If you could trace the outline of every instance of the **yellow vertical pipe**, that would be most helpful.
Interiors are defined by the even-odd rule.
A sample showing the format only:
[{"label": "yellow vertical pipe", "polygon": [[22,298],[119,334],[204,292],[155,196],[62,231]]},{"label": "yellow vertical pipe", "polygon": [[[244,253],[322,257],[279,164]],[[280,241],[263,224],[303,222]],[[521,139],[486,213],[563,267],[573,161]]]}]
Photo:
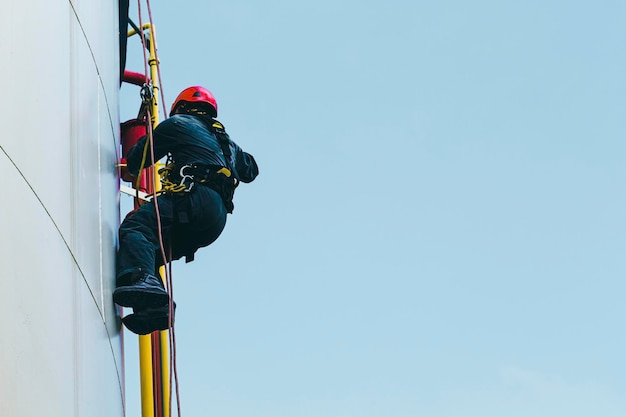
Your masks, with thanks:
[{"label": "yellow vertical pipe", "polygon": [[160,331],[160,338],[162,350],[161,362],[162,376],[161,374],[162,381],[163,393],[163,397],[164,417],[170,417],[170,385],[169,358],[169,335],[167,331]]},{"label": "yellow vertical pipe", "polygon": [[[163,404],[163,417],[170,417],[169,408],[170,403],[169,374],[169,336],[167,331],[160,331],[159,337],[161,344],[161,374],[159,377],[161,380]],[[160,80],[158,76],[158,62],[156,54],[156,30],[154,25],[148,24],[151,37],[149,63],[152,80],[159,80],[153,83],[152,118],[154,128],[159,122],[159,118]],[[166,274],[165,267],[161,267],[159,271],[162,278],[165,281]],[[161,182],[156,180],[155,174],[155,190],[158,191],[161,189]],[[155,173],[161,168],[163,164],[156,164]],[[164,282],[166,288],[168,284]]]},{"label": "yellow vertical pipe", "polygon": [[[152,117],[153,127],[157,126],[159,122],[159,104],[158,106],[159,98],[160,81],[158,78],[158,70],[157,66],[158,64],[156,56],[156,33],[154,25],[149,24],[144,24],[145,28],[150,30],[150,40],[151,38],[148,63],[150,68],[150,77],[153,81]],[[156,181],[156,174],[155,176],[155,182],[159,183],[159,189],[161,183]]]},{"label": "yellow vertical pipe", "polygon": [[[153,355],[151,335],[139,336],[140,358],[141,389],[142,399],[142,417],[162,417],[160,416],[155,416],[153,388],[154,383],[160,384],[162,388],[163,408],[163,417],[170,417],[169,408],[170,403],[169,364],[169,340],[167,331],[161,331],[159,335],[159,339],[161,343],[161,359],[161,375],[154,375],[152,366],[153,364],[152,359]],[[149,55],[150,76],[153,86],[153,96],[151,106],[151,123],[154,130],[159,122],[159,87],[158,72],[156,54],[156,38],[154,26],[149,23],[142,25],[142,30],[149,29],[151,41]],[[157,163],[154,167],[154,190],[159,191],[161,187],[156,174],[163,165]],[[164,280],[165,274],[165,268],[161,267],[159,273]]]},{"label": "yellow vertical pipe", "polygon": [[[158,334],[161,345],[161,375],[154,375],[152,358],[153,358],[152,340],[151,335],[139,335],[140,376],[142,411],[142,417],[162,417],[155,416],[153,384],[159,382],[163,390],[163,417],[170,417],[169,408],[170,403],[169,364],[169,340],[167,331],[162,331]],[[149,54],[150,77],[153,85],[153,96],[151,106],[151,123],[154,130],[159,122],[159,85],[156,52],[156,35],[154,25],[147,23],[142,25],[142,31],[149,30],[151,39]],[[161,186],[156,174],[163,164],[154,164],[154,191],[160,190]],[[138,33],[134,29],[127,32],[128,38]],[[165,277],[165,270],[162,266],[159,271],[162,278]]]},{"label": "yellow vertical pipe", "polygon": [[150,335],[139,335],[139,351],[140,379],[141,399],[142,417],[155,417],[153,390],[152,348]]},{"label": "yellow vertical pipe", "polygon": [[[141,391],[142,417],[160,417],[155,415],[154,380],[160,376],[154,374],[153,363],[152,359],[153,355],[152,344],[152,339],[150,334],[139,336],[140,376]],[[156,127],[155,117],[153,112],[151,122],[152,128]],[[153,85],[156,81],[151,77]],[[154,169],[155,175],[152,176],[156,178],[156,169]]]}]

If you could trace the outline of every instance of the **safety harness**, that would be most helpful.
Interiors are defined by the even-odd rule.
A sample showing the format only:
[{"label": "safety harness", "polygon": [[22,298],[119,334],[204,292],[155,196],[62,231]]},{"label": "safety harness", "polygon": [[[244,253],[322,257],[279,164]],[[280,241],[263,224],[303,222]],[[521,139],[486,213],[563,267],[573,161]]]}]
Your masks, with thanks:
[{"label": "safety harness", "polygon": [[[232,213],[234,207],[233,200],[235,189],[240,182],[232,175],[230,141],[223,125],[219,122],[212,119],[210,125],[202,118],[205,123],[211,132],[215,134],[217,138],[225,158],[227,167],[197,163],[193,163],[182,165],[178,165],[171,162],[171,156],[169,156],[165,167],[158,170],[161,177],[162,188],[161,193],[168,193],[172,194],[181,193],[187,193],[192,191],[196,185],[207,186],[218,192],[224,202],[228,213]],[[180,218],[181,223],[186,223],[185,218]],[[187,210],[183,210],[183,212],[179,212],[179,217]]]}]

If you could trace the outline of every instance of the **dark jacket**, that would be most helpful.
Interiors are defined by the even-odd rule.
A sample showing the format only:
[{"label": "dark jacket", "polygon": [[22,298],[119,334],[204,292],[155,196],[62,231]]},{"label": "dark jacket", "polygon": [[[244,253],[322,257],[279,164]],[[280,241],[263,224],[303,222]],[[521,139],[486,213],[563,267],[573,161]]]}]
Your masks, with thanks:
[{"label": "dark jacket", "polygon": [[[245,152],[225,134],[230,148],[230,164],[226,163],[225,157],[216,134],[211,127],[213,120],[206,116],[200,116],[184,114],[176,114],[157,125],[153,133],[155,161],[159,160],[170,153],[175,164],[179,166],[192,163],[211,165],[229,168],[236,179],[247,184],[254,180],[258,174],[258,167],[253,156]],[[127,154],[127,168],[132,175],[137,176],[140,166],[147,137],[143,137]],[[151,165],[150,150],[148,150],[144,168]]]}]

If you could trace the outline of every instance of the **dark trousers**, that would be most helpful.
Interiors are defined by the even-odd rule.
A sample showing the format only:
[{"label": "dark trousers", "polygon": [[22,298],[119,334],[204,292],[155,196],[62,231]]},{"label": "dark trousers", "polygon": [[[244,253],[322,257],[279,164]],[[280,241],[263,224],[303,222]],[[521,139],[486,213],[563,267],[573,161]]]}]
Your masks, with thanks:
[{"label": "dark trousers", "polygon": [[[206,186],[197,186],[189,193],[166,194],[158,197],[157,200],[161,223],[162,235],[166,256],[170,260],[176,260],[185,255],[189,262],[198,248],[209,245],[217,239],[225,227],[227,213],[223,201],[217,192]],[[117,262],[117,270],[118,286],[121,277],[139,269],[151,273],[164,264],[159,243],[157,220],[154,202],[149,202],[141,206],[138,210],[123,221],[119,230],[120,239]]]}]

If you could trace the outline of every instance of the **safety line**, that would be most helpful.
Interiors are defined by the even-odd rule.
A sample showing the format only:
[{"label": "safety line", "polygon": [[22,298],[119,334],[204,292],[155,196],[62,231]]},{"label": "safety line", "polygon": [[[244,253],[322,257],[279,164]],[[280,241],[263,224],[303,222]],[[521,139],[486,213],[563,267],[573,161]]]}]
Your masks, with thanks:
[{"label": "safety line", "polygon": [[[170,293],[170,301],[168,307],[168,314],[170,333],[170,370],[169,375],[170,381],[169,385],[170,391],[169,393],[170,397],[169,406],[170,404],[170,415],[171,417],[172,378],[174,378],[176,392],[177,406],[177,414],[180,417],[180,396],[177,369],[176,340],[175,334],[174,319],[175,314],[173,300],[174,298],[171,257],[171,242],[170,240],[169,254],[169,258],[163,258],[169,260],[166,265],[166,277],[167,283]],[[156,62],[157,73],[159,82],[159,89],[160,93],[164,120],[167,118],[163,82],[160,69],[160,61],[158,58],[158,49],[156,43],[156,39],[151,39],[154,43],[154,58]],[[146,0],[146,2],[150,23],[153,33],[156,33],[152,15],[150,0]],[[144,55],[145,57],[145,48]]]},{"label": "safety line", "polygon": [[[146,103],[146,127],[148,140],[146,140],[142,154],[142,158],[139,171],[141,173],[145,166],[148,148],[150,149],[150,157],[152,169],[152,183],[150,188],[152,188],[155,212],[157,222],[158,242],[164,264],[167,260],[164,255],[164,247],[162,233],[162,227],[156,190],[156,176],[153,133],[152,118],[152,113],[150,109],[149,103]],[[155,366],[156,357],[157,353],[154,339],[154,335],[151,336],[152,352],[151,362],[152,364],[152,388],[153,394],[152,398],[153,402],[154,412],[161,410],[160,417],[163,417],[163,409],[161,400],[155,391],[157,383],[162,382],[162,368]],[[138,0],[139,25],[142,30],[139,31],[142,45],[144,62],[144,86],[147,86],[149,78],[148,74],[147,43],[143,25],[141,10],[141,0]],[[138,195],[141,176],[139,176],[137,181],[136,188]],[[158,350],[159,356],[163,353],[159,345]],[[167,287],[168,280],[166,275],[165,283]],[[172,302],[171,291],[170,289],[170,303]],[[171,404],[171,394],[168,403]],[[151,178],[146,178],[147,182]]]},{"label": "safety line", "polygon": [[[166,257],[162,233],[162,227],[155,186],[155,193],[154,202],[160,250],[164,265],[165,279],[170,295],[168,308],[169,312],[170,352],[170,371],[169,376],[170,380],[169,389],[169,414],[171,417],[171,407],[172,373],[176,388],[177,410],[178,417],[181,417],[180,404],[179,387],[176,362],[176,350],[174,320],[173,293],[173,282],[171,274],[171,259]],[[153,168],[155,163],[153,130],[151,112],[147,105],[148,136],[150,144],[151,158]],[[165,114],[165,103],[160,72],[160,64],[158,60],[156,44],[153,43],[158,76],[158,80],[161,93],[162,105]],[[145,34],[142,29],[141,36],[143,49],[144,65],[144,69],[147,82],[148,76],[148,59],[147,59]],[[146,0],[148,9],[151,29],[153,34],[155,33],[149,0]],[[138,0],[138,8],[139,26],[143,28],[141,8],[141,0]],[[156,175],[153,175],[153,180],[156,185]],[[151,40],[154,43],[156,42],[154,35]]]},{"label": "safety line", "polygon": [[[156,43],[156,38],[151,41],[155,42],[154,49],[156,63],[157,71],[159,82],[159,86],[161,98],[164,120],[167,118],[166,110],[164,93],[163,88],[163,80],[161,76],[160,67],[160,62],[158,58],[158,49]],[[146,0],[147,7],[149,18],[150,24],[154,34],[156,31],[153,22],[151,8],[150,4],[150,0]]]}]

